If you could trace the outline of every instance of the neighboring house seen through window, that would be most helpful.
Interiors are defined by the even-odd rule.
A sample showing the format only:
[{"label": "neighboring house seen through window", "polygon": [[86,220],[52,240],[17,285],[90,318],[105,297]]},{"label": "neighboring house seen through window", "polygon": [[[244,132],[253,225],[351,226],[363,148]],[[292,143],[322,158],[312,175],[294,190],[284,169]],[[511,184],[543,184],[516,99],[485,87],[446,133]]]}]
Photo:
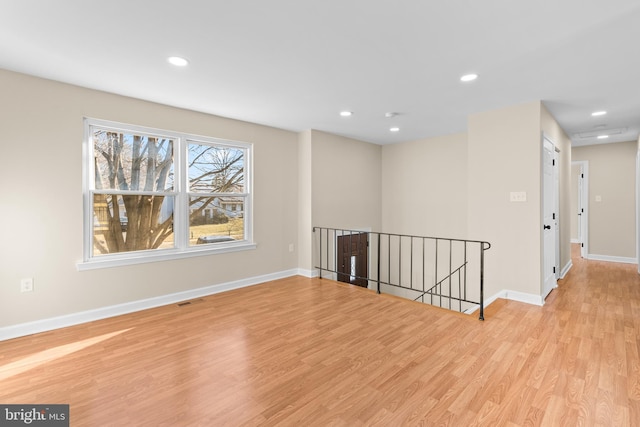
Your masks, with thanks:
[{"label": "neighboring house seen through window", "polygon": [[230,141],[90,119],[86,119],[85,140],[85,256],[80,268],[91,268],[92,263],[108,266],[249,248],[253,248],[251,228],[251,144]]}]

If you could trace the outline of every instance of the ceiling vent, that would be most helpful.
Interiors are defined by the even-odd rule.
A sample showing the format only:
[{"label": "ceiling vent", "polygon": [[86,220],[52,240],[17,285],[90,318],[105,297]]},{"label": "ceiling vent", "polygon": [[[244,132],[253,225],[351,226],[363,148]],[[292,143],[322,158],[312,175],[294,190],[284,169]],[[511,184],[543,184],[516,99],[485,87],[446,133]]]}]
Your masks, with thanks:
[{"label": "ceiling vent", "polygon": [[600,135],[605,134],[611,136],[621,135],[627,132],[628,128],[604,129],[605,128],[596,130],[580,132],[575,134],[574,137],[576,139],[589,139],[596,138]]}]

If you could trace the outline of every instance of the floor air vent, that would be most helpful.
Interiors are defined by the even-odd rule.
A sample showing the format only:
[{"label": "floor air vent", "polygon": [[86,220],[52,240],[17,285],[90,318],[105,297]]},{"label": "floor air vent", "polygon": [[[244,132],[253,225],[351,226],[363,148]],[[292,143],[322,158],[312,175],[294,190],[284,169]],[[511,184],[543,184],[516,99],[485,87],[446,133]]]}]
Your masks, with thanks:
[{"label": "floor air vent", "polygon": [[189,305],[191,305],[203,302],[205,300],[201,299],[195,299],[197,300],[186,301],[178,303],[177,306],[181,307]]}]

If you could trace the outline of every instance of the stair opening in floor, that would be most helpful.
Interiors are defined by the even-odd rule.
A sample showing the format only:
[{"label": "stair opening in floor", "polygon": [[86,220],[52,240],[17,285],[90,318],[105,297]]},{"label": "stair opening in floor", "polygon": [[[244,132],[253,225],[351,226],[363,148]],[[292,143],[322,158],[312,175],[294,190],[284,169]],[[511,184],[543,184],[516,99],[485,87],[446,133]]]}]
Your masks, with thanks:
[{"label": "stair opening in floor", "polygon": [[464,313],[473,313],[479,309],[479,319],[484,321],[484,257],[491,244],[484,241],[410,235],[321,227],[314,227],[314,268],[318,270],[320,278],[326,278],[376,290],[377,294],[385,293]]}]

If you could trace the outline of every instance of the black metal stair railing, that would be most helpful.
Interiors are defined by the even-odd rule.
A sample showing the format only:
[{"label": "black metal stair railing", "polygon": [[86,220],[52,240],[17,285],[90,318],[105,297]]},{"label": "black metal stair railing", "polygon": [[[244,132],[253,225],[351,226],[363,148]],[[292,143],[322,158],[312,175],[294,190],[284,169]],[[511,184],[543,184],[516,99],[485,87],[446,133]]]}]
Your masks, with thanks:
[{"label": "black metal stair railing", "polygon": [[489,242],[483,241],[421,236],[320,227],[314,227],[314,266],[319,272],[319,276],[374,289],[379,293],[386,293],[465,313],[472,313],[479,308],[479,319],[484,321],[484,252],[492,247]]}]

